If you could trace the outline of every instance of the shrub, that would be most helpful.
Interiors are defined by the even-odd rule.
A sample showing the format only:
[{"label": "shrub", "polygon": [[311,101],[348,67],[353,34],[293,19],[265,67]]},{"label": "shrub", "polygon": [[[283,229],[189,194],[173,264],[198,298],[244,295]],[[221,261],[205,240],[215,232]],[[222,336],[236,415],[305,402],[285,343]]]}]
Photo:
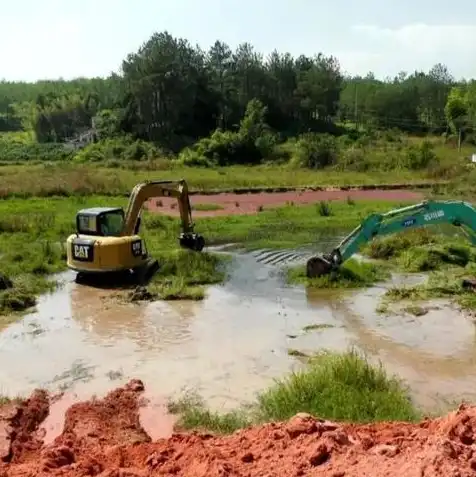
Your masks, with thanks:
[{"label": "shrub", "polygon": [[31,139],[31,135],[26,134],[18,134],[8,133],[6,134],[0,134],[0,161],[9,162],[43,161],[47,162],[54,161],[62,161],[71,159],[74,152],[63,144],[57,143],[38,143]]},{"label": "shrub", "polygon": [[300,136],[296,143],[294,155],[292,159],[293,165],[316,169],[321,169],[336,163],[338,154],[338,148],[336,139],[332,136],[328,134],[307,133],[301,136]]},{"label": "shrub", "polygon": [[252,424],[273,421],[285,421],[300,412],[306,412],[318,418],[358,422],[385,421],[414,421],[420,417],[419,412],[412,403],[407,390],[398,379],[389,376],[381,366],[374,366],[365,357],[354,351],[343,353],[323,352],[311,358],[306,368],[278,381],[267,390],[259,394],[256,403],[227,413],[219,413],[208,410],[201,399],[193,395],[169,404],[169,411],[180,416],[178,423],[180,427],[190,429],[201,429],[222,433],[229,433]]},{"label": "shrub", "polygon": [[254,99],[249,102],[238,132],[215,130],[209,138],[202,138],[193,146],[182,151],[179,156],[179,162],[185,165],[200,165],[208,167],[215,164],[221,166],[236,164],[257,164],[270,155],[279,141],[279,136],[270,130],[264,119],[268,109],[259,101]]},{"label": "shrub", "polygon": [[434,151],[434,146],[428,141],[423,141],[420,145],[416,146],[410,146],[407,151],[406,160],[406,167],[412,170],[424,169],[437,162],[437,157]]},{"label": "shrub", "polygon": [[74,160],[77,162],[93,162],[104,161],[110,159],[140,161],[149,160],[161,155],[161,151],[151,143],[140,140],[134,140],[127,136],[123,137],[106,139],[98,142],[90,144],[76,154]]}]

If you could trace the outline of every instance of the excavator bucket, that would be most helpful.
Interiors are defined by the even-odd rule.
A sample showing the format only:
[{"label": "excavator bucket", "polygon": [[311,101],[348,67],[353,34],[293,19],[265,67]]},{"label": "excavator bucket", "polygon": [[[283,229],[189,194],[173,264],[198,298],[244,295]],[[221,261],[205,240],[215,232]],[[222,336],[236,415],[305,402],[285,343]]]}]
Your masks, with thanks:
[{"label": "excavator bucket", "polygon": [[306,268],[306,273],[308,278],[316,278],[325,275],[329,274],[333,268],[331,263],[327,259],[322,256],[316,256],[311,258],[307,261]]}]

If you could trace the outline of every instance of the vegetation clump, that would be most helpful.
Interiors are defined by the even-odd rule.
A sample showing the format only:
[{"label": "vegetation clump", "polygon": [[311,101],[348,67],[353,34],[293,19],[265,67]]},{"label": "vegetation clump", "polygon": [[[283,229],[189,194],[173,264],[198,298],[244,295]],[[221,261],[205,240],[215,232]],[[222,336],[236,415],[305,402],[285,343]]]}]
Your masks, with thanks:
[{"label": "vegetation clump", "polygon": [[391,236],[377,239],[371,242],[363,251],[370,258],[382,260],[388,260],[405,272],[423,272],[436,270],[453,265],[463,267],[473,260],[476,250],[470,244],[462,242],[461,238],[456,238],[435,233],[427,229],[418,229],[413,231],[398,233]]},{"label": "vegetation clump", "polygon": [[256,402],[228,413],[219,413],[209,410],[197,396],[191,395],[170,403],[169,410],[173,413],[179,415],[178,427],[188,429],[201,429],[221,433],[229,433],[252,424],[285,420],[300,412],[306,412],[322,419],[340,420],[354,422],[397,421],[415,421],[421,416],[411,401],[408,391],[399,380],[388,375],[381,366],[374,366],[358,352],[352,350],[344,353],[336,353],[324,352],[310,358],[304,369],[278,381],[268,389],[258,394]]},{"label": "vegetation clump", "polygon": [[361,261],[351,258],[344,263],[336,270],[327,275],[311,279],[307,278],[305,266],[291,267],[287,269],[287,283],[294,284],[300,283],[313,288],[357,288],[370,286],[389,277],[389,272],[385,266]]},{"label": "vegetation clump", "polygon": [[164,300],[179,300],[183,299],[200,300],[204,298],[205,294],[204,285],[216,284],[222,282],[225,276],[223,268],[223,258],[212,253],[204,252],[198,253],[187,250],[176,250],[164,253],[159,253],[154,256],[158,259],[160,266],[159,270],[147,288],[153,294]]}]

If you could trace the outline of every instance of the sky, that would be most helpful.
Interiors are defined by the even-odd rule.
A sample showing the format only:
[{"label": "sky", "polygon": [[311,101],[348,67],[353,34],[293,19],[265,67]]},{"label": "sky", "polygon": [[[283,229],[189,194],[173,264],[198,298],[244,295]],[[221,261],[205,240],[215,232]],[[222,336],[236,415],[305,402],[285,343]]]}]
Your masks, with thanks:
[{"label": "sky", "polygon": [[243,42],[250,42],[257,51],[267,54],[274,50],[299,54],[314,55],[320,52],[337,57],[345,73],[366,75],[370,70],[378,77],[394,76],[401,71],[428,70],[437,62],[445,64],[457,79],[476,77],[476,0],[462,0],[454,3],[441,0],[234,0],[63,0],[0,0],[0,79],[33,81],[41,79],[106,76],[113,71],[119,72],[122,61],[128,53],[134,52],[155,32],[167,31],[175,37],[183,37],[207,50],[218,38],[233,47]]}]

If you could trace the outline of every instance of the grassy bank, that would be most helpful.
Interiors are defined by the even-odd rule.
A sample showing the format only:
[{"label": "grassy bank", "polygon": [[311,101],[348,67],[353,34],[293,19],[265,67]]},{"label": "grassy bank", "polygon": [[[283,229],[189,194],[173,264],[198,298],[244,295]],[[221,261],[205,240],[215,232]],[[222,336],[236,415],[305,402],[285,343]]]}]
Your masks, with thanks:
[{"label": "grassy bank", "polygon": [[370,286],[377,282],[389,278],[390,274],[387,267],[359,261],[355,259],[351,258],[344,263],[339,269],[327,275],[320,277],[311,279],[307,279],[305,266],[291,267],[287,269],[286,274],[287,283],[294,284],[302,284],[314,288],[323,288],[327,289],[336,288],[358,288]]},{"label": "grassy bank", "polygon": [[[31,303],[30,298],[51,286],[46,279],[49,274],[65,269],[65,255],[61,245],[75,227],[75,214],[79,208],[104,205],[125,206],[128,199],[121,197],[90,196],[90,197],[12,199],[0,202],[0,263],[3,271],[15,281],[14,291],[0,292],[1,312],[22,308]],[[240,243],[249,249],[264,248],[290,248],[310,244],[329,249],[372,212],[384,212],[403,204],[393,202],[343,201],[330,204],[316,204],[305,206],[289,205],[281,208],[266,210],[254,215],[205,218],[196,219],[196,231],[204,236],[208,245]],[[196,254],[177,249],[180,224],[177,218],[145,213],[142,232],[151,254],[160,260],[162,267],[149,288],[158,298],[171,299],[186,298],[201,299],[204,293],[203,285],[221,282],[225,273],[217,256],[209,253]],[[418,232],[410,241],[405,234],[391,237],[383,241],[372,242],[366,253],[377,259],[384,259],[385,263],[399,263],[415,270],[431,269],[431,265],[439,256],[442,262],[458,263],[466,251],[453,245],[438,243],[432,234]],[[345,264],[338,274],[325,278],[315,285],[323,287],[345,287],[366,286],[386,277],[386,267],[352,261]],[[305,282],[304,271],[301,267],[289,275],[290,281]],[[20,298],[25,301],[25,306],[17,303]],[[418,261],[409,253],[418,254]],[[411,245],[412,253],[406,250]]]},{"label": "grassy bank", "polygon": [[[13,288],[0,291],[0,314],[5,315],[25,310],[35,305],[37,296],[41,293],[53,289],[56,283],[49,276],[66,269],[66,258],[64,243],[68,235],[75,230],[75,214],[80,208],[97,205],[125,206],[126,198],[91,197],[87,198],[13,199],[0,202],[0,271],[13,281]],[[150,254],[158,258],[162,267],[150,285],[150,291],[159,299],[179,299],[183,298],[200,299],[204,296],[203,285],[221,282],[224,276],[221,257],[208,253],[197,254],[190,251],[178,249],[179,224],[177,220],[154,218],[150,222],[152,227],[148,230],[144,228]]]},{"label": "grassy bank", "polygon": [[419,413],[410,400],[407,389],[396,379],[388,375],[382,367],[373,366],[362,356],[353,350],[343,354],[323,353],[311,358],[304,369],[278,381],[266,391],[259,393],[254,404],[228,413],[211,412],[196,396],[186,397],[171,403],[169,407],[170,411],[179,415],[178,427],[186,429],[202,429],[222,433],[228,433],[251,424],[285,420],[300,412],[306,412],[320,418],[326,419],[359,422],[385,421],[394,420],[412,421],[419,418]]},{"label": "grassy bank", "polygon": [[[309,244],[318,244],[324,242],[327,247],[337,244],[342,237],[348,233],[368,215],[375,212],[384,212],[404,204],[399,202],[383,201],[341,201],[343,202],[321,203],[303,206],[289,205],[273,209],[264,210],[257,214],[249,216],[233,216],[196,219],[197,228],[208,240],[208,244],[219,244],[239,242],[246,245],[247,249],[262,248],[289,248]],[[150,229],[154,229],[155,219],[162,223],[164,219],[157,219],[149,216],[146,223]]]},{"label": "grassy bank", "polygon": [[463,287],[463,278],[476,276],[476,248],[461,235],[455,235],[455,229],[448,227],[440,227],[441,234],[433,234],[428,230],[418,230],[377,240],[368,245],[364,250],[367,255],[377,260],[381,260],[400,271],[412,273],[428,273],[428,280],[424,283],[414,286],[405,286],[393,287],[387,291],[378,309],[383,312],[388,311],[390,303],[398,302],[409,305],[403,309],[418,315],[422,303],[431,299],[438,298],[449,298],[466,310],[476,311],[476,296],[474,292]]},{"label": "grassy bank", "polygon": [[337,186],[386,184],[390,183],[407,184],[425,181],[433,182],[438,179],[428,178],[425,174],[404,170],[392,172],[350,172],[331,170],[294,169],[287,166],[236,166],[209,168],[188,167],[177,165],[171,165],[168,160],[121,164],[127,168],[107,167],[93,163],[84,164],[54,163],[50,164],[10,165],[0,167],[0,198],[13,197],[34,197],[107,195],[114,196],[130,193],[131,189],[138,183],[145,180],[168,180],[186,178],[191,189],[198,190],[295,186]]},{"label": "grassy bank", "polygon": [[224,268],[225,257],[223,257],[208,253],[194,253],[186,250],[176,249],[172,249],[167,252],[152,249],[151,252],[159,261],[161,267],[148,287],[149,291],[159,299],[170,300],[190,299],[195,300],[202,300],[205,296],[205,290],[204,285],[209,285],[222,282],[226,275]]},{"label": "grassy bank", "polygon": [[[0,291],[0,312],[4,314],[14,310],[22,310],[34,304],[34,297],[53,285],[46,279],[50,274],[65,269],[65,252],[61,244],[75,228],[75,213],[81,208],[100,205],[125,206],[128,199],[121,197],[90,196],[86,197],[14,199],[0,202],[0,264],[4,273],[12,279],[15,285],[12,290]],[[251,248],[264,247],[281,248],[313,243],[327,236],[335,241],[371,212],[388,210],[398,204],[379,202],[341,202],[323,208],[320,204],[300,207],[290,205],[279,209],[267,210],[252,216],[237,216],[196,219],[197,229],[205,238],[208,244],[242,243]],[[220,282],[225,274],[217,257],[208,253],[196,254],[186,251],[177,251],[178,236],[180,231],[179,219],[145,213],[142,231],[151,254],[160,260],[162,267],[150,287],[152,293],[160,298],[173,299],[184,298],[201,299],[204,293],[203,285]]]}]

